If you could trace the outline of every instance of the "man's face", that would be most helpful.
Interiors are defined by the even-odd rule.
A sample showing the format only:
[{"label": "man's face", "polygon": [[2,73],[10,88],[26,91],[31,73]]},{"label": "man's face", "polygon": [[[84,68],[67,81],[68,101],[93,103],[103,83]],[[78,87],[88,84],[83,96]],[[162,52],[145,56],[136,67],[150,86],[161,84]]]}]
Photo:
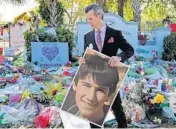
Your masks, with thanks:
[{"label": "man's face", "polygon": [[86,15],[87,17],[87,21],[90,26],[95,29],[97,27],[97,23],[98,25],[102,19],[98,14],[98,16],[94,14],[94,12],[93,11],[89,11]]},{"label": "man's face", "polygon": [[82,116],[87,117],[87,118],[92,116],[96,114],[101,111],[103,111],[104,104],[108,97],[109,92],[109,88],[108,88],[104,86],[100,86],[96,84],[93,80],[91,76],[87,76],[85,79],[79,80],[77,85],[73,85],[73,88],[76,92],[76,102]]}]

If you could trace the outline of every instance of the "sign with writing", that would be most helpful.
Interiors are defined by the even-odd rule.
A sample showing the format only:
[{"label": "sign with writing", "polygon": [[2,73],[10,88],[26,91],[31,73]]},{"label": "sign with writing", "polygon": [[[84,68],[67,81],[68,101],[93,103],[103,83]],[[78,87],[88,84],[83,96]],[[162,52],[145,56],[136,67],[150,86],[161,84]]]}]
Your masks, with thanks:
[{"label": "sign with writing", "polygon": [[31,44],[32,52],[31,50],[32,56],[32,62],[34,63],[38,63],[36,64],[43,68],[55,67],[59,67],[65,65],[69,59],[68,43],[52,42],[32,42]]},{"label": "sign with writing", "polygon": [[[104,19],[105,23],[109,26],[115,29],[120,30],[127,41],[131,44],[132,44],[133,47],[137,47],[138,45],[138,23],[134,22],[128,22],[128,23],[124,21],[124,19],[119,16],[119,15],[107,13],[106,15],[105,13]],[[83,54],[84,50],[84,35],[89,31],[92,29],[86,22],[80,22],[78,23],[77,24],[77,40],[76,49],[74,54],[82,56],[81,55]]]}]

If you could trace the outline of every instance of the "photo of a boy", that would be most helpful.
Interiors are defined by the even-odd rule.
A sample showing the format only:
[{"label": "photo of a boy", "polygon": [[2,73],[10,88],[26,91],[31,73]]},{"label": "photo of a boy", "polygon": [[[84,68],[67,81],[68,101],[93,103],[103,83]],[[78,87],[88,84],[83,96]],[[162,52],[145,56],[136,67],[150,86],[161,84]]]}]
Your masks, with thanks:
[{"label": "photo of a boy", "polygon": [[112,95],[114,95],[117,88],[117,85],[119,81],[119,76],[117,67],[113,67],[109,66],[108,61],[109,63],[109,58],[104,58],[98,55],[92,55],[86,54],[84,58],[85,62],[81,65],[73,81],[72,85],[72,89],[75,93],[75,101],[76,103],[68,108],[66,108],[67,103],[68,103],[67,99],[69,99],[70,95],[67,95],[66,99],[62,107],[62,109],[68,112],[81,117],[82,118],[89,120],[89,121],[101,126],[107,114],[108,110],[111,106],[109,105],[104,104],[110,100],[108,99],[112,99]]}]

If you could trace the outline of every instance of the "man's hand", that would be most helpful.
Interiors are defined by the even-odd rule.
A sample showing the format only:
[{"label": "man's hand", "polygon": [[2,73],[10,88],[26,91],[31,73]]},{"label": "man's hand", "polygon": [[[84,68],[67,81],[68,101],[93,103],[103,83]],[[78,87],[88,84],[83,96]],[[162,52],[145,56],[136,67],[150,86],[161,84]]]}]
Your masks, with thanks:
[{"label": "man's hand", "polygon": [[117,63],[121,61],[121,58],[117,56],[112,56],[109,61],[109,65],[112,67],[115,67]]},{"label": "man's hand", "polygon": [[83,64],[84,62],[85,64],[85,59],[82,57],[80,57],[79,60],[79,65]]}]

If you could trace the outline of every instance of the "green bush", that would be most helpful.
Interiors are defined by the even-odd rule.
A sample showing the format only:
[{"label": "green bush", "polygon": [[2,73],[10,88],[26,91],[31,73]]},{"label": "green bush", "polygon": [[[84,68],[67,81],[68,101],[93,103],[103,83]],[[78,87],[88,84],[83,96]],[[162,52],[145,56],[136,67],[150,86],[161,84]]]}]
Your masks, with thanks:
[{"label": "green bush", "polygon": [[37,31],[29,32],[31,31],[26,31],[24,34],[24,38],[26,42],[25,47],[26,47],[27,55],[27,60],[31,62],[31,42],[57,42],[58,40],[56,36],[51,34],[46,33],[46,32]]},{"label": "green bush", "polygon": [[58,40],[56,36],[45,32],[40,33],[38,32],[37,34],[39,38],[39,41],[44,42],[57,42]]},{"label": "green bush", "polygon": [[69,51],[69,60],[73,62],[75,62],[75,58],[74,60],[72,56],[72,52],[74,45],[74,33],[69,30],[69,29],[64,26],[61,26],[56,29],[57,36],[56,34],[56,36],[39,30],[40,31],[35,31],[33,32],[27,31],[24,33],[24,37],[26,42],[26,46],[28,61],[32,62],[31,61],[31,42],[66,42],[68,43]]},{"label": "green bush", "polygon": [[74,45],[74,33],[70,31],[70,29],[63,25],[58,27],[57,27],[56,31],[58,40],[60,42],[68,42],[69,50],[69,57],[70,61],[71,61],[75,60],[72,58],[72,52]]},{"label": "green bush", "polygon": [[52,27],[56,28],[56,33],[57,35],[55,36],[51,34],[49,34],[45,32],[40,28],[38,31],[30,32],[29,31],[25,32],[24,36],[26,41],[26,47],[27,51],[28,61],[31,61],[31,42],[67,42],[69,47],[69,60],[73,62],[77,61],[76,60],[72,58],[72,52],[74,45],[74,33],[70,31],[70,29],[63,25],[64,10],[64,6],[61,3],[56,0],[36,0],[38,1],[40,5],[39,8],[39,13],[43,21],[44,20],[47,24],[46,28],[47,27]]},{"label": "green bush", "polygon": [[164,52],[162,54],[162,59],[165,60],[170,61],[174,59],[175,61],[176,59],[176,33],[172,33],[172,34],[164,38],[163,43],[164,41],[163,49],[164,47]]}]

